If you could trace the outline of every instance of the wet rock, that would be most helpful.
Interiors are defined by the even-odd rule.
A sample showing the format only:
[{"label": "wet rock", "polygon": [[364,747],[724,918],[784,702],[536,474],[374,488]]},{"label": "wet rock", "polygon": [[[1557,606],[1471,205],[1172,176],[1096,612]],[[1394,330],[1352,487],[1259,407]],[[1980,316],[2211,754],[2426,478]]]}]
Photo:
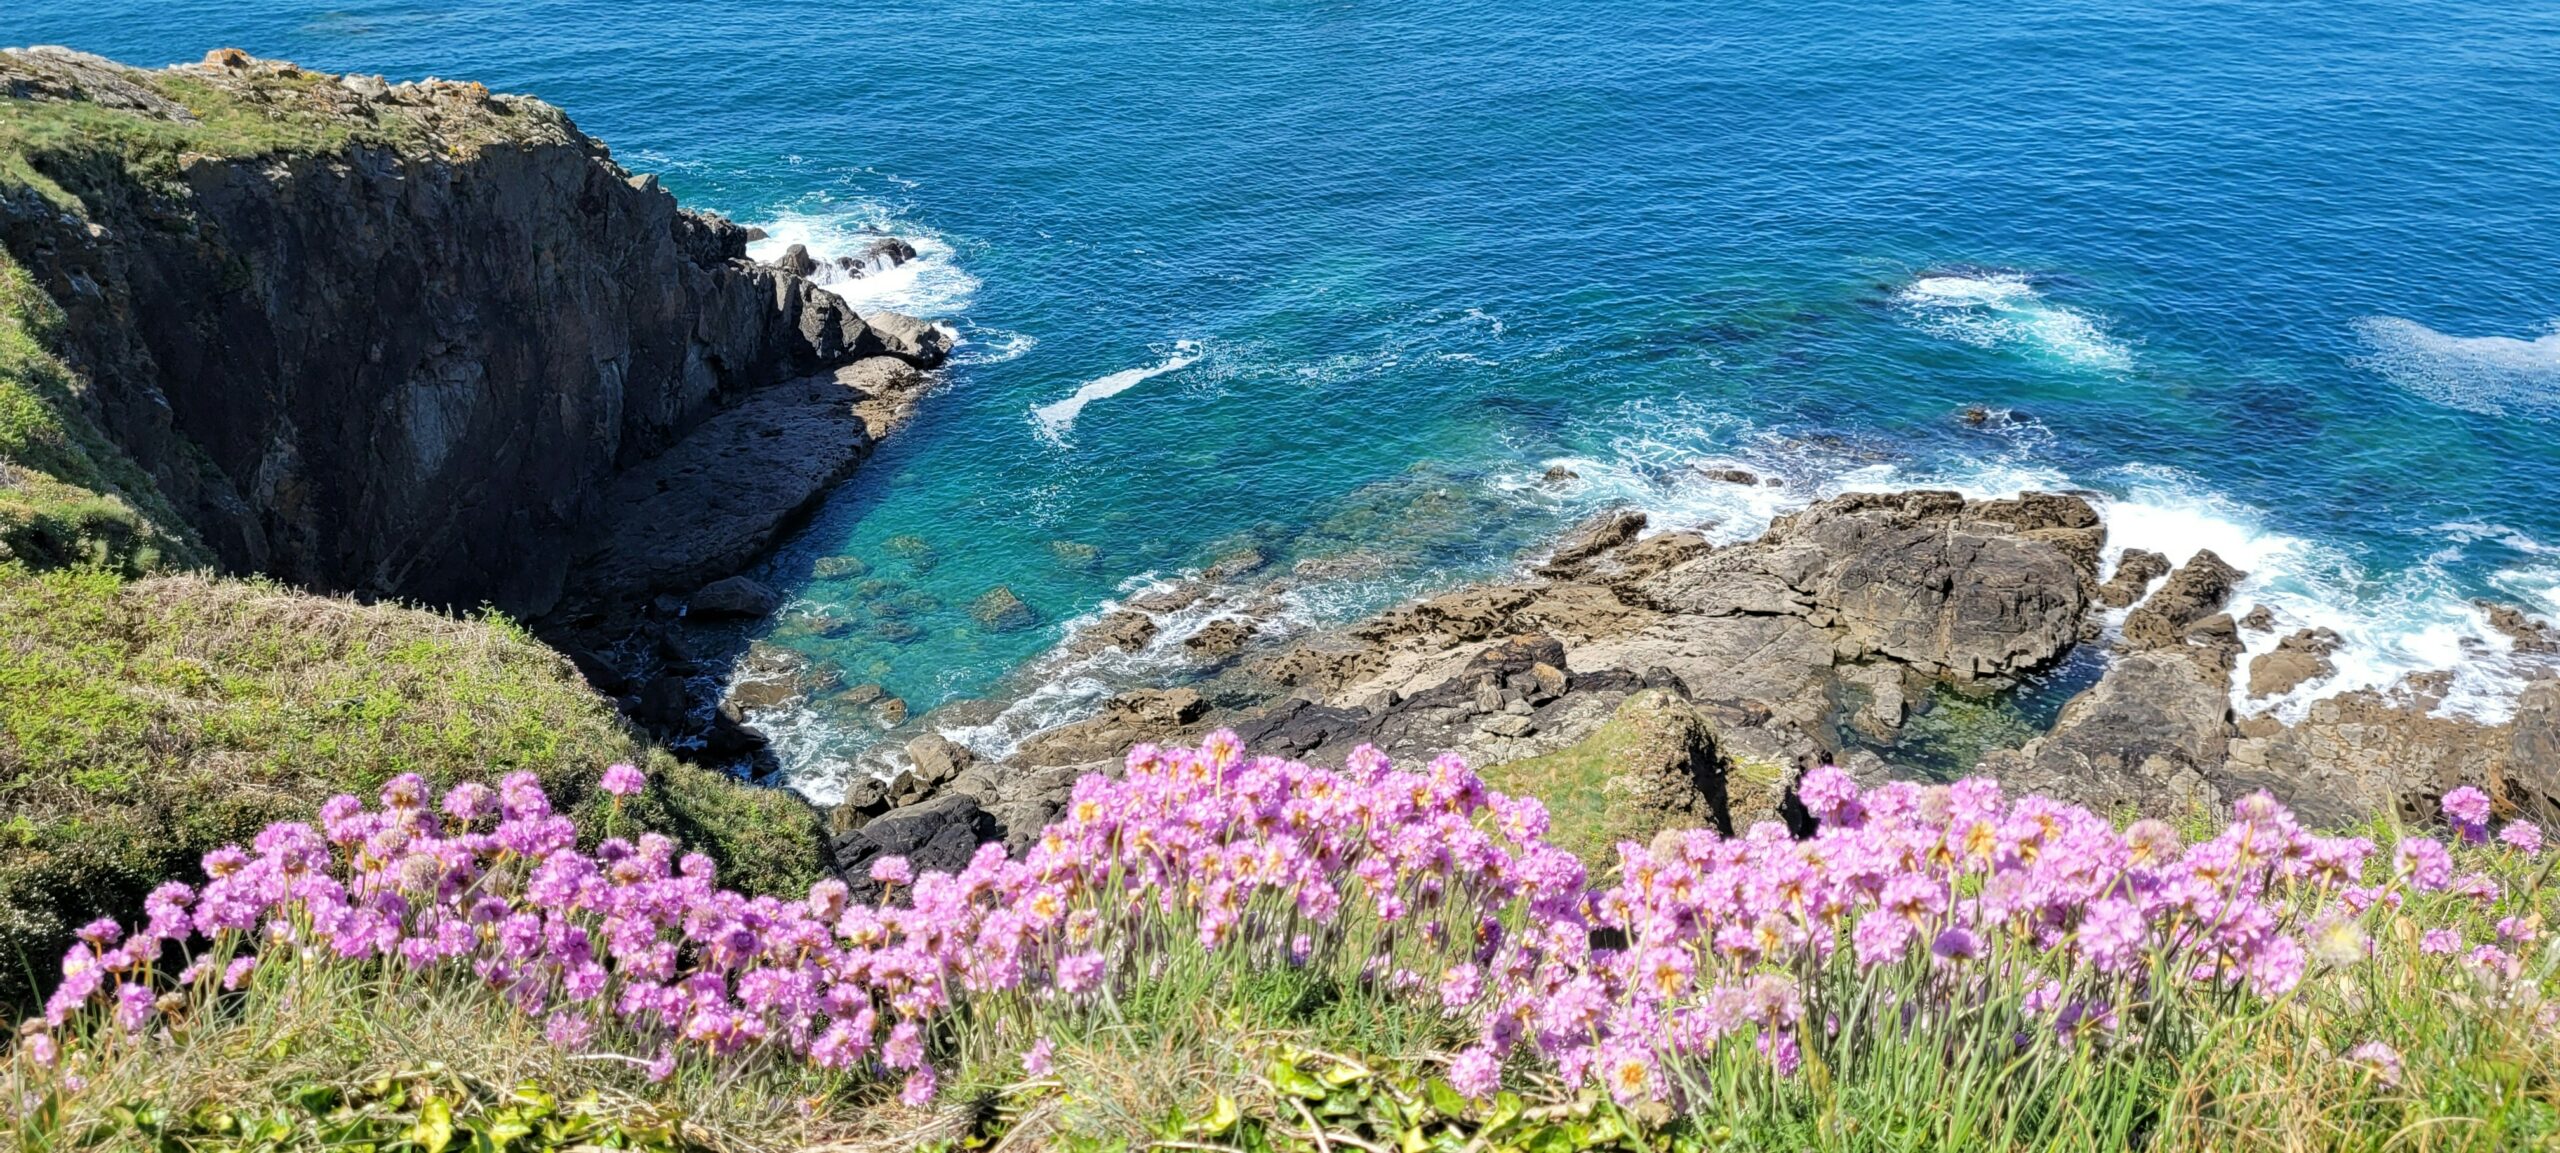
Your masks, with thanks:
[{"label": "wet rock", "polygon": [[1195,581],[1184,581],[1169,587],[1134,596],[1127,602],[1130,607],[1150,613],[1166,613],[1179,611],[1199,602],[1209,591],[1206,583]]},{"label": "wet rock", "polygon": [[1126,609],[1113,611],[1077,637],[1076,647],[1079,652],[1097,652],[1105,648],[1117,648],[1125,652],[1135,653],[1144,650],[1160,631],[1153,618],[1145,613]]},{"label": "wet rock", "polygon": [[2248,692],[2252,698],[2283,695],[2308,682],[2325,678],[2335,673],[2335,665],[2329,658],[2344,643],[2339,634],[2325,628],[2299,630],[2280,641],[2274,651],[2258,656],[2249,665]]},{"label": "wet rock", "polygon": [[819,267],[819,263],[808,251],[805,245],[795,243],[789,246],[783,254],[774,261],[774,266],[795,276],[806,277],[814,275]]},{"label": "wet rock", "polygon": [[710,584],[697,591],[688,602],[688,614],[711,618],[763,617],[777,611],[783,601],[779,593],[746,576],[734,576]]},{"label": "wet rock", "polygon": [[876,266],[896,267],[917,258],[918,252],[911,243],[899,238],[885,237],[874,241],[867,245],[859,258],[862,262]]},{"label": "wet rock", "polygon": [[1744,486],[1758,486],[1761,482],[1759,475],[1747,469],[1715,466],[1697,466],[1696,471],[1706,479]]},{"label": "wet rock", "polygon": [[943,363],[949,355],[952,338],[949,330],[919,318],[887,311],[873,311],[864,317],[871,335],[878,343],[878,352],[898,359],[920,368],[933,368]]},{"label": "wet rock", "polygon": [[842,704],[853,707],[867,706],[880,700],[886,695],[884,687],[877,683],[865,683],[852,686],[837,696],[837,700]]},{"label": "wet rock", "polygon": [[2560,653],[2560,638],[2548,624],[2530,617],[2513,606],[2480,601],[2492,628],[2511,639],[2518,653]]},{"label": "wet rock", "polygon": [[2245,632],[2266,633],[2274,630],[2276,624],[2274,612],[2268,605],[2258,604],[2238,620],[2238,627]]},{"label": "wet rock", "polygon": [[1580,474],[1560,463],[1547,468],[1541,477],[1543,482],[1552,485],[1580,479]]},{"label": "wet rock", "polygon": [[909,706],[902,698],[895,696],[887,696],[877,703],[874,709],[874,716],[881,728],[893,728],[905,722],[909,714]]},{"label": "wet rock", "polygon": [[927,636],[926,629],[899,619],[884,619],[874,623],[869,632],[872,637],[883,642],[902,646],[914,644]]},{"label": "wet rock", "polygon": [[2184,648],[2190,627],[2221,610],[2245,575],[2208,549],[2199,551],[2184,565],[2176,569],[2164,583],[2127,616],[2123,629],[2126,646],[2135,651]]},{"label": "wet rock", "polygon": [[978,598],[970,607],[971,616],[991,631],[1002,632],[1016,631],[1032,627],[1039,622],[1035,612],[1006,586],[999,585]]},{"label": "wet rock", "polygon": [[1208,622],[1183,641],[1184,649],[1198,659],[1221,659],[1241,651],[1254,634],[1254,626],[1249,622],[1234,618],[1221,618]]},{"label": "wet rock", "polygon": [[2168,558],[2158,552],[2129,547],[2120,559],[2116,572],[2099,588],[2095,599],[2112,609],[2129,607],[2141,599],[2152,582],[2169,573],[2173,567]]},{"label": "wet rock", "polygon": [[1095,545],[1069,540],[1060,539],[1050,541],[1048,546],[1053,556],[1062,564],[1079,569],[1090,568],[1098,559],[1098,550]]},{"label": "wet rock", "polygon": [[1647,524],[1647,516],[1638,510],[1622,509],[1603,512],[1585,521],[1566,537],[1539,571],[1547,575],[1567,575],[1581,571],[1595,557],[1633,541]]}]

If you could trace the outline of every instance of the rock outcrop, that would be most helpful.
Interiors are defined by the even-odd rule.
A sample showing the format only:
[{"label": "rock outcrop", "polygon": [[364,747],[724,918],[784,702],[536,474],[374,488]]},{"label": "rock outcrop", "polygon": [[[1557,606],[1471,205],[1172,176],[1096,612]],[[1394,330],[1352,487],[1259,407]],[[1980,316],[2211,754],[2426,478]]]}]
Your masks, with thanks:
[{"label": "rock outcrop", "polygon": [[[878,332],[800,269],[747,261],[745,228],[682,208],[652,177],[631,174],[552,106],[470,84],[331,78],[236,53],[167,72],[147,72],[61,49],[0,52],[7,116],[31,122],[105,114],[174,161],[167,171],[125,161],[110,133],[21,134],[23,162],[39,184],[0,184],[0,245],[67,314],[56,349],[90,382],[97,423],[141,467],[224,567],[326,590],[458,606],[490,604],[527,618],[693,589],[734,569],[857,460],[916,382],[907,364],[932,364],[948,344],[931,327],[902,321]],[[228,127],[245,119],[284,130],[254,137]]]}]

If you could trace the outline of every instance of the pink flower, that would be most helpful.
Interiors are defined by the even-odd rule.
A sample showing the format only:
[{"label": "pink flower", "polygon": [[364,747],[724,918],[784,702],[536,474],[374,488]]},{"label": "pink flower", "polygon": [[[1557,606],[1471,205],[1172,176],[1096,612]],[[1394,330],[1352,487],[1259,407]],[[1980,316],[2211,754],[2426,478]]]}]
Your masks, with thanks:
[{"label": "pink flower", "polygon": [[2428,955],[2450,955],[2460,950],[2461,938],[2457,930],[2441,928],[2427,931],[2421,936],[2420,953]]},{"label": "pink flower", "polygon": [[2484,826],[2489,818],[2491,809],[2491,799],[2478,788],[2466,785],[2457,788],[2444,795],[2441,802],[2442,809],[2449,819],[2462,826],[2471,827]]},{"label": "pink flower", "polygon": [[29,1037],[25,1045],[25,1050],[32,1061],[38,1068],[52,1068],[57,1061],[59,1052],[56,1042],[48,1033],[38,1032]]},{"label": "pink flower", "polygon": [[1490,1047],[1479,1045],[1461,1051],[1450,1063],[1449,1082],[1461,1095],[1478,1100],[1490,1098],[1501,1088],[1501,1062]]},{"label": "pink flower", "polygon": [[2532,822],[2516,821],[2508,824],[2501,831],[2498,837],[2499,842],[2522,853],[2529,858],[2538,856],[2543,844],[2542,831]]},{"label": "pink flower", "polygon": [[2451,882],[2454,868],[2450,854],[2443,844],[2427,837],[2412,837],[2401,840],[2395,850],[2395,873],[2409,879],[2412,886],[2421,891],[2441,890]]},{"label": "pink flower", "polygon": [[929,1064],[917,1068],[909,1074],[903,1083],[899,1100],[908,1107],[921,1109],[931,1104],[938,1090],[936,1073]]},{"label": "pink flower", "polygon": [[913,882],[913,872],[907,859],[902,856],[887,856],[874,861],[869,868],[869,879],[884,885],[903,885]]},{"label": "pink flower", "polygon": [[2387,1087],[2396,1088],[2400,1085],[2404,1073],[2402,1057],[2393,1047],[2379,1040],[2369,1040],[2350,1049],[2344,1056],[2344,1060],[2367,1067],[2379,1083]]},{"label": "pink flower", "polygon": [[603,773],[601,787],[605,792],[619,798],[637,794],[646,788],[646,776],[634,765],[627,763],[617,763],[608,767]]},{"label": "pink flower", "polygon": [[1033,1078],[1047,1077],[1053,1070],[1054,1043],[1044,1036],[1037,1041],[1021,1056],[1021,1062],[1026,1075]]},{"label": "pink flower", "polygon": [[1827,824],[1848,819],[1860,795],[1859,787],[1846,772],[1833,765],[1824,764],[1805,774],[1797,788],[1797,795],[1810,813]]}]

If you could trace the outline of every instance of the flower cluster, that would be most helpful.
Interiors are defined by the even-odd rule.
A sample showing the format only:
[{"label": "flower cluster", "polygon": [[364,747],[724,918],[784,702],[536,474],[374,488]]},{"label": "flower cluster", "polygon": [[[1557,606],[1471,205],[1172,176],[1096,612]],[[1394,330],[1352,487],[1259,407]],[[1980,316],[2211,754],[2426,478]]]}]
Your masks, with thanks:
[{"label": "flower cluster", "polygon": [[[1702,829],[1622,846],[1614,883],[1595,888],[1578,858],[1549,842],[1543,805],[1495,793],[1453,756],[1404,772],[1364,747],[1338,772],[1246,753],[1223,731],[1195,749],[1135,748],[1120,776],[1079,780],[1065,812],[1019,860],[988,844],[959,873],[919,872],[895,857],[874,864],[882,902],[856,905],[835,879],[794,900],[719,889],[712,861],[653,834],[586,847],[528,773],[432,795],[415,775],[387,783],[375,808],[350,795],[204,859],[203,885],[162,885],[131,932],[108,920],[84,928],[25,1053],[47,1065],[76,1014],[101,1013],[106,1033],[145,1034],[272,965],[375,964],[465,975],[509,999],[566,1050],[629,1043],[661,1078],[682,1062],[778,1052],[817,1066],[897,1079],[913,1104],[936,1095],[935,1053],[975,1002],[1005,1002],[1054,1017],[1098,1007],[1177,950],[1207,950],[1246,965],[1313,966],[1431,1003],[1478,1037],[1450,1063],[1452,1084],[1481,1097],[1527,1062],[1626,1100],[1679,1098],[1699,1066],[1731,1044],[1786,1075],[1812,1050],[1855,1043],[1862,1021],[1899,1028],[2006,995],[2023,1044],[2108,1045],[2181,989],[2280,997],[2322,966],[2353,966],[2372,948],[2366,920],[2422,891],[2495,904],[2501,887],[2436,840],[2411,836],[2386,856],[2369,840],[2310,833],[2270,798],[2250,797],[2222,833],[2190,846],[2156,820],[2121,829],[2084,810],[2037,797],[2008,800],[1991,781],[1862,789],[1836,768],[1809,773],[1797,790],[1821,829],[1804,840],[1769,822],[1730,839]],[[2426,941],[2487,981],[2514,980],[2540,919],[2512,916],[2475,948],[2441,926]],[[2539,830],[2510,823],[2489,846],[2486,798],[2457,791],[2444,805],[2465,852],[2539,853]],[[603,783],[617,798],[644,787],[639,769],[616,764]],[[1050,1068],[1055,1046],[1043,1036],[1017,1059],[1035,1077]],[[157,969],[172,952],[189,958],[167,979]]]}]

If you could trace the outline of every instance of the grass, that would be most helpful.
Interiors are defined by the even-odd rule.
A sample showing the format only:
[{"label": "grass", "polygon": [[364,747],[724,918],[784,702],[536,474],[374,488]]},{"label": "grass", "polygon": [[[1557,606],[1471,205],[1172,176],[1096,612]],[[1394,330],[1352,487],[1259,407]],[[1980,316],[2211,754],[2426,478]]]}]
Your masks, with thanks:
[{"label": "grass", "polygon": [[[1716,804],[1730,806],[1737,829],[1774,815],[1774,793],[1781,779],[1779,768],[1722,757],[1726,797],[1686,796],[1671,782],[1648,771],[1679,758],[1703,723],[1685,702],[1661,689],[1632,694],[1609,719],[1571,746],[1481,770],[1487,785],[1511,795],[1538,797],[1547,804],[1552,824],[1547,840],[1574,853],[1597,872],[1616,864],[1615,846],[1622,841],[1649,842],[1658,831],[1714,824]],[[1770,803],[1754,809],[1752,802],[1766,795]],[[1647,772],[1627,772],[1630,765],[1643,766]]]},{"label": "grass", "polygon": [[802,889],[820,868],[815,812],[795,797],[680,764],[644,746],[560,658],[501,617],[467,618],[302,594],[263,582],[175,577],[136,580],[97,570],[30,571],[0,564],[0,963],[5,1001],[24,1000],[29,965],[47,969],[74,926],[102,913],[129,913],[152,883],[193,869],[199,855],[278,819],[306,817],[318,800],[344,790],[368,795],[390,776],[413,770],[441,783],[536,771],[566,806],[600,804],[592,782],[600,765],[622,759],[651,765],[653,785],[630,815],[707,848],[734,886],[762,891]]}]

